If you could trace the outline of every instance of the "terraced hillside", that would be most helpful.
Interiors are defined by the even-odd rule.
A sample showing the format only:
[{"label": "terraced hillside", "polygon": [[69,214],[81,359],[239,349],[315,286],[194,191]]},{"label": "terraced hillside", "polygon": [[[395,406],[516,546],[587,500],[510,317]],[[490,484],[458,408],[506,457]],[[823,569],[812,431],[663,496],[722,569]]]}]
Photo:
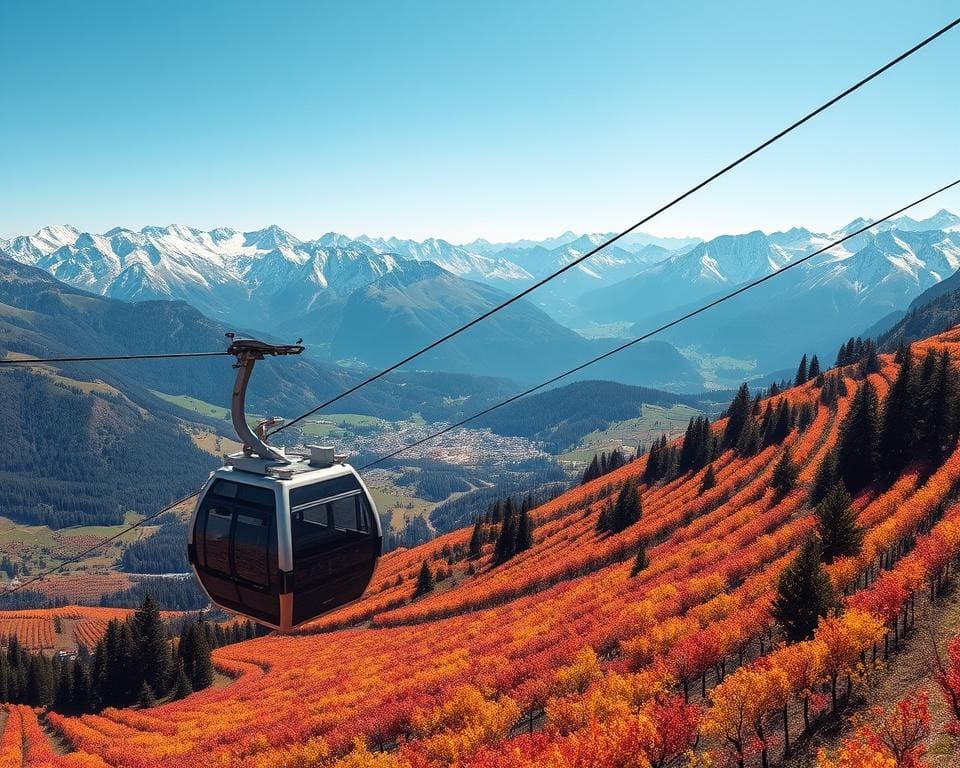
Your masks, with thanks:
[{"label": "terraced hillside", "polygon": [[[891,356],[869,357],[767,399],[712,425],[713,460],[692,470],[652,470],[646,456],[532,510],[534,545],[494,565],[498,525],[490,521],[384,557],[366,598],[317,622],[296,636],[268,636],[217,650],[214,663],[235,682],[150,709],[116,710],[78,717],[44,714],[42,728],[33,709],[10,706],[0,746],[0,764],[119,766],[317,766],[398,768],[544,766],[675,768],[691,760],[767,767],[850,713],[885,663],[895,669],[901,643],[922,616],[938,612],[960,550],[960,505],[953,500],[960,477],[954,362],[960,360],[960,328]],[[837,475],[855,489],[850,505],[859,531],[855,547],[835,552],[823,568],[839,609],[820,619],[812,636],[789,644],[773,615],[778,586],[813,531],[826,535],[811,503]],[[860,423],[901,401],[908,377],[913,391],[947,393],[950,413],[936,412],[937,397],[926,400],[925,429],[943,437],[913,446],[899,464],[861,448]],[[423,564],[437,577],[433,589],[414,597]],[[869,740],[875,766],[901,766]],[[797,472],[784,482],[785,454]],[[888,423],[870,439],[890,440]],[[612,522],[624,508],[629,514],[623,525]],[[868,477],[860,460],[876,463]],[[830,744],[821,761],[834,759]]]}]

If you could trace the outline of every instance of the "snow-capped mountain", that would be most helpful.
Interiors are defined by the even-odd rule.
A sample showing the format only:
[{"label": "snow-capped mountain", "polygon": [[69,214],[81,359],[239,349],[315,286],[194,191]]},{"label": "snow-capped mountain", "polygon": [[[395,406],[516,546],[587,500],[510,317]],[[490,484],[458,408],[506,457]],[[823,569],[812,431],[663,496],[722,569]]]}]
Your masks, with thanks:
[{"label": "snow-capped mountain", "polygon": [[[332,231],[315,240],[303,240],[275,225],[246,233],[224,227],[208,231],[177,224],[164,227],[149,226],[137,231],[118,227],[98,235],[59,224],[0,244],[5,253],[20,262],[39,267],[67,283],[106,296],[127,300],[183,299],[211,316],[237,323],[268,314],[285,318],[301,310],[318,308],[341,301],[353,291],[399,268],[407,261],[430,262],[459,277],[515,292],[594,248],[608,236],[566,234],[540,243],[530,241],[490,254],[433,237],[422,241],[395,238],[349,237]],[[650,237],[636,234],[633,249],[610,247],[569,272],[536,298],[543,308],[561,320],[572,302],[585,291],[612,284],[635,274],[644,266],[667,257],[672,252],[646,242]]]},{"label": "snow-capped mountain", "polygon": [[[40,268],[75,287],[123,300],[178,299],[239,328],[258,328],[282,335],[304,335],[314,346],[339,356],[364,329],[340,327],[348,314],[351,323],[368,314],[370,327],[417,328],[417,338],[448,331],[441,319],[455,316],[446,304],[470,295],[471,306],[492,302],[494,293],[479,291],[477,284],[505,295],[515,293],[594,249],[610,235],[568,233],[546,240],[496,244],[480,240],[461,246],[436,237],[420,241],[395,238],[351,237],[333,232],[305,241],[276,226],[245,232],[223,227],[207,231],[180,225],[132,230],[119,227],[98,235],[61,224],[0,243],[0,254]],[[710,322],[693,321],[671,330],[668,338],[678,344],[695,345],[712,354],[756,358],[762,368],[780,365],[800,342],[811,351],[825,351],[853,327],[866,328],[889,313],[903,310],[918,294],[954,274],[960,266],[960,217],[943,210],[924,220],[904,216],[863,233],[712,313]],[[819,233],[800,227],[768,234],[759,231],[715,238],[663,240],[636,232],[570,269],[530,296],[530,302],[570,329],[592,327],[591,336],[634,323],[640,331],[689,307],[781,268],[869,222],[858,218],[833,233]],[[561,336],[534,313],[510,331],[515,342],[525,333],[546,333],[562,347]],[[439,267],[439,275],[421,268],[424,264]]]},{"label": "snow-capped mountain", "polygon": [[505,284],[532,281],[533,276],[523,268],[505,258],[483,255],[466,247],[454,245],[442,239],[430,238],[423,241],[403,240],[393,237],[386,239],[361,236],[355,241],[367,245],[377,252],[398,254],[415,261],[429,261],[460,277],[486,282]]},{"label": "snow-capped mountain", "polygon": [[3,250],[16,261],[40,267],[64,282],[106,296],[127,300],[182,299],[209,315],[236,323],[249,322],[262,314],[300,311],[345,295],[399,267],[400,260],[392,254],[380,253],[359,243],[324,246],[316,242],[305,242],[276,226],[247,233],[222,227],[208,232],[180,225],[146,227],[138,232],[117,227],[103,234],[82,233],[72,227],[48,227],[31,236],[14,238]]},{"label": "snow-capped mountain", "polygon": [[[679,345],[694,345],[709,353],[758,360],[761,368],[769,369],[790,362],[798,340],[810,351],[829,352],[851,329],[866,328],[891,312],[904,309],[919,294],[960,269],[960,232],[909,226],[907,230],[893,227],[865,232],[752,291],[710,312],[709,318],[695,319],[670,330],[666,337]],[[637,331],[649,330],[678,312],[778,270],[869,223],[859,218],[829,235],[798,228],[766,235],[761,232],[716,238],[645,269],[628,280],[583,295],[578,303],[581,322],[633,322]],[[950,222],[952,215],[936,215],[936,222]]]}]

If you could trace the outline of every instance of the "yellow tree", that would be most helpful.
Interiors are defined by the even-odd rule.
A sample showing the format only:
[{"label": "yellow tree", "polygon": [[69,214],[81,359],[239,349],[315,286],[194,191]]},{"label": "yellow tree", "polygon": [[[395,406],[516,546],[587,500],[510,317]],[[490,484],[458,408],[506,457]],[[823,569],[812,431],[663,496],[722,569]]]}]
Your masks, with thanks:
[{"label": "yellow tree", "polygon": [[860,610],[852,609],[840,616],[831,616],[822,618],[815,633],[815,640],[822,642],[826,650],[824,658],[824,670],[831,684],[832,714],[838,715],[837,683],[841,675],[847,674],[848,696],[852,685],[852,676],[861,661],[861,654],[883,636],[885,630],[882,621],[870,614]]},{"label": "yellow tree", "polygon": [[825,666],[826,648],[822,641],[812,640],[786,646],[777,651],[773,662],[786,673],[791,693],[803,702],[804,731],[809,730],[809,700],[816,685],[824,678]]}]

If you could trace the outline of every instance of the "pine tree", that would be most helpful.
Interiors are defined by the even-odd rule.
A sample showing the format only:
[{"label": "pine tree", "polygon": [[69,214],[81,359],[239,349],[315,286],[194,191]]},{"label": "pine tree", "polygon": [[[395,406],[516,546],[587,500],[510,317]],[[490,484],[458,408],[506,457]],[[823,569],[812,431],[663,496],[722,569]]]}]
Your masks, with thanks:
[{"label": "pine tree", "polygon": [[807,376],[808,380],[817,379],[821,374],[821,367],[817,356],[815,353],[811,358]]},{"label": "pine tree", "polygon": [[821,562],[820,542],[813,536],[808,536],[802,544],[800,550],[792,562],[782,573],[778,582],[777,591],[772,607],[773,618],[781,626],[788,641],[795,642],[812,637],[820,617],[827,615],[834,605],[834,599],[830,579]]},{"label": "pine tree", "polygon": [[879,469],[879,458],[877,450],[879,434],[878,404],[876,390],[868,380],[861,385],[854,397],[849,411],[841,426],[837,459],[838,473],[850,491],[856,493],[876,479]]},{"label": "pine tree", "polygon": [[132,616],[132,627],[136,649],[135,654],[137,676],[147,683],[153,692],[163,695],[170,677],[168,639],[166,628],[161,618],[159,609],[151,596],[147,594],[140,609]]},{"label": "pine tree", "polygon": [[634,479],[630,477],[623,485],[614,506],[609,529],[613,533],[619,533],[639,520],[642,515],[642,502]]},{"label": "pine tree", "polygon": [[808,369],[808,362],[807,355],[804,353],[799,364],[794,380],[794,386],[801,386],[807,382],[809,378]]},{"label": "pine tree", "polygon": [[65,713],[71,712],[73,708],[74,698],[74,672],[72,667],[78,663],[65,661],[61,664],[58,676],[56,690],[54,697],[54,706],[57,711]]},{"label": "pine tree", "polygon": [[45,706],[50,703],[53,697],[53,688],[49,673],[44,663],[44,659],[40,654],[35,655],[31,654],[27,666],[27,690],[26,703],[32,706]]},{"label": "pine tree", "polygon": [[708,465],[701,481],[699,492],[702,494],[716,486],[716,479],[713,465],[712,463]]},{"label": "pine tree", "polygon": [[599,515],[594,529],[598,532],[605,532],[610,530],[611,528],[613,517],[613,504],[607,500]]},{"label": "pine tree", "polygon": [[533,537],[533,524],[530,515],[530,507],[525,505],[525,507],[521,512],[518,523],[515,547],[515,554],[532,548],[534,542]]},{"label": "pine tree", "polygon": [[914,458],[917,450],[919,414],[916,407],[918,400],[911,354],[907,353],[903,356],[897,376],[890,388],[884,403],[882,425],[879,438],[879,456],[881,469],[888,478],[893,478]]},{"label": "pine tree", "polygon": [[608,471],[611,472],[620,468],[626,464],[626,460],[623,453],[620,448],[616,448],[611,453],[608,462]]},{"label": "pine tree", "polygon": [[469,545],[468,559],[475,560],[482,556],[483,532],[482,524],[479,517],[475,522]]},{"label": "pine tree", "polygon": [[197,622],[193,623],[194,641],[193,645],[194,655],[192,662],[193,671],[190,680],[191,686],[194,691],[198,691],[210,686],[213,681],[213,669],[210,646],[205,629],[205,622]]},{"label": "pine tree", "polygon": [[901,366],[912,358],[912,352],[909,344],[905,343],[904,339],[901,337],[894,358],[895,363]]},{"label": "pine tree", "polygon": [[427,561],[423,561],[413,596],[416,598],[428,593],[434,589],[434,578]]},{"label": "pine tree", "polygon": [[152,708],[157,704],[155,693],[145,679],[141,685],[137,698],[138,706],[142,709]]},{"label": "pine tree", "polygon": [[812,505],[817,505],[824,499],[837,482],[839,478],[837,466],[837,455],[836,450],[831,450],[824,458],[819,466],[812,482],[808,502]]},{"label": "pine tree", "polygon": [[750,397],[747,383],[742,383],[727,412],[727,422],[723,437],[723,445],[724,449],[736,447],[740,440],[741,434],[750,420]]},{"label": "pine tree", "polygon": [[669,459],[667,454],[665,434],[661,438],[654,440],[650,449],[642,478],[644,483],[651,485],[658,481],[665,473]]},{"label": "pine tree", "polygon": [[951,362],[949,353],[945,348],[938,359],[935,373],[931,382],[925,426],[925,433],[920,441],[920,445],[924,446],[931,461],[938,464],[944,459],[957,439],[958,433],[958,394],[960,390],[956,371]]},{"label": "pine tree", "polygon": [[851,498],[845,487],[839,482],[816,507],[817,528],[822,547],[822,557],[827,564],[832,563],[837,557],[859,554],[864,533],[857,525],[856,516],[851,507]]},{"label": "pine tree", "polygon": [[177,700],[184,698],[193,692],[190,681],[181,664],[178,669],[173,688],[172,699]]},{"label": "pine tree", "polygon": [[86,664],[78,662],[72,665],[72,697],[70,709],[73,713],[87,713],[92,712],[99,708],[99,704],[91,684],[90,672]]},{"label": "pine tree", "polygon": [[630,577],[635,577],[649,565],[648,561],[645,543],[641,543],[639,547],[631,569]]},{"label": "pine tree", "polygon": [[863,377],[873,373],[880,373],[882,366],[875,345],[872,340],[867,340],[863,345],[863,349],[860,375]]},{"label": "pine tree", "polygon": [[735,446],[737,454],[743,457],[747,457],[752,456],[759,452],[762,445],[762,441],[760,431],[757,424],[753,419],[749,419],[747,423],[741,432],[740,437]]},{"label": "pine tree", "polygon": [[789,445],[781,454],[772,474],[771,485],[774,490],[776,500],[781,500],[795,487],[798,474],[798,469],[792,459],[792,453]]}]

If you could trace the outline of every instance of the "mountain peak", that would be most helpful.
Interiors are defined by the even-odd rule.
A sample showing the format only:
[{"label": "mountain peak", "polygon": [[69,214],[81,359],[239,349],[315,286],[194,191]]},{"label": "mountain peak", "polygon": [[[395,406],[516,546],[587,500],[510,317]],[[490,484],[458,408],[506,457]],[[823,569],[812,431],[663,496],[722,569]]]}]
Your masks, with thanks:
[{"label": "mountain peak", "polygon": [[283,247],[294,247],[303,243],[298,238],[274,224],[263,229],[244,233],[244,246],[268,251]]},{"label": "mountain peak", "polygon": [[39,230],[33,237],[37,240],[52,247],[52,250],[74,242],[80,234],[79,230],[69,225],[50,225]]}]

